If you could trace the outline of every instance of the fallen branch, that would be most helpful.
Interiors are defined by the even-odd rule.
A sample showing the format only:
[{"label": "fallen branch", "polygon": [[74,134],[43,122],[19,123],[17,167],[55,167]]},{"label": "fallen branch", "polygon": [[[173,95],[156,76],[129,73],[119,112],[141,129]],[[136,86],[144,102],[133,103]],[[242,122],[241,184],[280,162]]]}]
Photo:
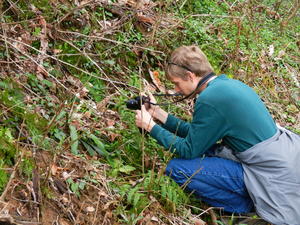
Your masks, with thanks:
[{"label": "fallen branch", "polygon": [[90,35],[86,35],[76,32],[69,31],[55,30],[58,32],[68,34],[72,34],[78,36],[85,37],[89,39],[92,39],[105,41],[117,44],[122,45],[133,48],[137,48],[141,49],[146,50],[157,53],[162,54],[164,55],[165,53],[164,52],[155,50],[148,48],[135,45],[128,44],[118,41],[117,41],[110,39],[102,37]]},{"label": "fallen branch", "polygon": [[[133,88],[136,90],[137,90],[137,88],[128,84],[123,83],[123,82],[111,80],[111,79],[104,78],[97,76],[94,75],[88,72],[73,65],[57,58],[48,54],[46,54],[47,57],[62,63],[75,69],[92,77],[112,83],[125,85],[125,86]],[[41,51],[23,42],[10,38],[6,38],[8,39],[15,42],[22,44],[27,47],[32,49],[40,53],[41,53]],[[0,38],[1,36],[3,41],[8,43],[14,48],[23,54],[23,52],[12,44],[12,43],[6,40],[3,35],[0,34]],[[60,84],[60,81],[56,80],[58,79],[52,75],[47,71],[45,71],[47,74]],[[37,63],[32,57],[28,56],[28,58],[34,60],[36,64]],[[62,84],[65,89],[68,90],[63,84]],[[75,95],[74,92],[73,94]],[[26,54],[25,56],[27,56]]]}]

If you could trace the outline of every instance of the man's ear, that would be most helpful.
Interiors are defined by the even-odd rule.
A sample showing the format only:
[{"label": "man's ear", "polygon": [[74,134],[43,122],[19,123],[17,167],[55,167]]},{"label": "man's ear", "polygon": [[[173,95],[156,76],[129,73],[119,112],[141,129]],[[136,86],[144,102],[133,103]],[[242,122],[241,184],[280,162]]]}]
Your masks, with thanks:
[{"label": "man's ear", "polygon": [[194,80],[196,77],[196,75],[190,71],[187,71],[187,77],[190,81],[194,81]]}]

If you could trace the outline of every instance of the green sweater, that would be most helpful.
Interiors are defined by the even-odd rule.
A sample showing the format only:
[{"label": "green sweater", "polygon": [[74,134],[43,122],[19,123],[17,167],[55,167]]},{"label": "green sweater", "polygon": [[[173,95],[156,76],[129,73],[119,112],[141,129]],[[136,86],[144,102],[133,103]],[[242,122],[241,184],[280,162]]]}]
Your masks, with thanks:
[{"label": "green sweater", "polygon": [[221,75],[210,82],[197,98],[194,109],[193,118],[190,123],[181,120],[169,114],[166,122],[163,126],[155,125],[149,134],[167,149],[179,155],[179,157],[189,159],[201,156],[210,147],[218,141],[222,139],[225,144],[235,151],[240,152],[247,150],[254,145],[271,137],[276,133],[277,128],[271,116],[263,103],[258,96],[250,87],[239,81],[227,78],[225,75]]}]

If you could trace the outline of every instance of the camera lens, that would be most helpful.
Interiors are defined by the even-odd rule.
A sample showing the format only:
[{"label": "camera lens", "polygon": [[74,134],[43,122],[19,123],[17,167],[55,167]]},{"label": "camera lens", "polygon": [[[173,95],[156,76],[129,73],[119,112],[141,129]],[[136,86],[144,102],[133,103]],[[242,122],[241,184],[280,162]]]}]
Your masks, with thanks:
[{"label": "camera lens", "polygon": [[138,102],[137,99],[131,99],[127,101],[126,104],[127,108],[132,110],[136,110],[141,109],[140,104],[139,100]]}]

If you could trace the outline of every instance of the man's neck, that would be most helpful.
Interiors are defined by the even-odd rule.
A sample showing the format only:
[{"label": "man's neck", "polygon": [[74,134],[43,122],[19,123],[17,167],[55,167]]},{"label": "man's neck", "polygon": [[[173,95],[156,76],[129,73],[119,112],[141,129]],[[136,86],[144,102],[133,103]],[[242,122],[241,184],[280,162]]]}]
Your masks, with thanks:
[{"label": "man's neck", "polygon": [[194,85],[194,91],[193,91],[183,99],[192,97],[193,98],[198,94],[204,90],[207,86],[208,83],[212,80],[216,78],[215,74],[213,72],[205,76],[201,77],[194,77],[193,83]]},{"label": "man's neck", "polygon": [[[211,77],[209,80],[208,79],[205,83],[199,90],[201,92],[205,89],[210,81],[214,80],[217,76],[215,76]],[[198,83],[200,81],[199,79]],[[201,77],[201,79],[202,79],[202,78]]]}]

